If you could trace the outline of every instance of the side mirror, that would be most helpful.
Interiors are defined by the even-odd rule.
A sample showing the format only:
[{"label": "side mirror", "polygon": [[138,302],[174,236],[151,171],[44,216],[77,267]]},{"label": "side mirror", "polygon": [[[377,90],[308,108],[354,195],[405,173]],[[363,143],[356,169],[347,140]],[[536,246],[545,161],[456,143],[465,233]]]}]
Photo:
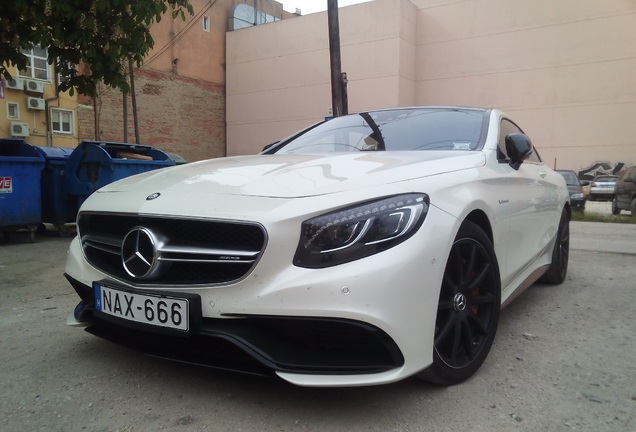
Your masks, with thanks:
[{"label": "side mirror", "polygon": [[521,165],[532,153],[533,147],[529,137],[524,134],[518,133],[510,133],[505,138],[506,151],[510,160],[510,166],[517,171]]},{"label": "side mirror", "polygon": [[590,184],[590,182],[586,180],[582,180],[584,181],[581,181],[581,186],[589,186]]}]

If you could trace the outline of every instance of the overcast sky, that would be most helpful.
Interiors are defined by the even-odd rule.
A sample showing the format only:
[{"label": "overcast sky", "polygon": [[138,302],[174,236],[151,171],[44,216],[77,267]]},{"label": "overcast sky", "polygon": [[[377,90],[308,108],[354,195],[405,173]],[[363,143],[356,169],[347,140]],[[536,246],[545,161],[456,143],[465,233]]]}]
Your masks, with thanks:
[{"label": "overcast sky", "polygon": [[[301,10],[302,15],[307,15],[313,13],[327,10],[327,0],[277,0],[284,5],[283,6],[284,10],[294,13],[297,8]],[[363,3],[372,0],[338,0],[338,8],[359,3]]]}]

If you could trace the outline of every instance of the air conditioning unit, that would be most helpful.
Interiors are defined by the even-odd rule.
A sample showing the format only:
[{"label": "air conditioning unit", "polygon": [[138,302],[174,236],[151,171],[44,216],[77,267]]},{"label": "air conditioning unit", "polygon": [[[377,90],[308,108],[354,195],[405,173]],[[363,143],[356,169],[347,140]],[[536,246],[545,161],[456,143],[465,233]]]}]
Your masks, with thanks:
[{"label": "air conditioning unit", "polygon": [[13,78],[11,79],[6,81],[6,86],[8,89],[23,90],[24,88],[24,80],[20,78]]},{"label": "air conditioning unit", "polygon": [[18,122],[12,122],[10,123],[11,131],[11,135],[14,137],[25,137],[29,136],[29,128],[28,123]]},{"label": "air conditioning unit", "polygon": [[26,80],[25,85],[25,91],[42,94],[44,91],[44,87],[42,82],[33,80]]},{"label": "air conditioning unit", "polygon": [[45,100],[41,98],[28,97],[27,100],[28,108],[34,110],[44,110],[45,108]]}]

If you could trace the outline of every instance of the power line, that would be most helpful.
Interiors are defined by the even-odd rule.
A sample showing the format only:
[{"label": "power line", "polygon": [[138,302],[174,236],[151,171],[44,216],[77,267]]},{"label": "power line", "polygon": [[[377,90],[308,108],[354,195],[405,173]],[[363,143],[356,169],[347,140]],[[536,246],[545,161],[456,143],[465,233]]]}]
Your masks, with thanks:
[{"label": "power line", "polygon": [[200,12],[196,14],[190,22],[182,29],[165,45],[159,51],[152,55],[148,60],[144,61],[145,66],[146,65],[157,59],[160,56],[168,49],[176,44],[180,38],[190,31],[193,26],[198,22],[200,17],[212,7],[218,0],[210,0],[207,6],[203,8]]}]

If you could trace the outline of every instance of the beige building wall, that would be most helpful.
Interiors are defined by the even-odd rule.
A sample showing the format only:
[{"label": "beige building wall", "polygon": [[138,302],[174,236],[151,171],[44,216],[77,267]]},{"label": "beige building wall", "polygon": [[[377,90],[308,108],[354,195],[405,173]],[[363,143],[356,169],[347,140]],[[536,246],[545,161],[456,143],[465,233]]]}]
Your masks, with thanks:
[{"label": "beige building wall", "polygon": [[418,6],[417,49],[416,59],[418,104],[449,104],[497,107],[510,114],[531,137],[545,161],[560,168],[579,169],[601,160],[636,162],[636,73],[636,2],[629,0],[614,0],[607,2],[592,0],[467,0],[412,0]]},{"label": "beige building wall", "polygon": [[[530,136],[547,163],[563,168],[579,169],[601,160],[636,163],[636,74],[636,3],[631,0],[599,1],[595,0],[375,0],[339,10],[343,71],[348,72],[349,111],[406,105],[463,105],[501,108],[513,117]],[[327,13],[323,12],[294,19],[229,33],[227,37],[227,125],[228,155],[258,152],[260,148],[324,117],[331,103],[327,23]]]},{"label": "beige building wall", "polygon": [[[280,139],[327,116],[331,105],[331,93],[327,13],[322,12],[253,28],[227,33],[227,106],[228,155],[256,153],[266,144]],[[367,109],[415,103],[415,52],[416,8],[411,2],[397,0],[383,0],[339,9],[342,70],[348,73],[349,110],[353,112]]]}]

